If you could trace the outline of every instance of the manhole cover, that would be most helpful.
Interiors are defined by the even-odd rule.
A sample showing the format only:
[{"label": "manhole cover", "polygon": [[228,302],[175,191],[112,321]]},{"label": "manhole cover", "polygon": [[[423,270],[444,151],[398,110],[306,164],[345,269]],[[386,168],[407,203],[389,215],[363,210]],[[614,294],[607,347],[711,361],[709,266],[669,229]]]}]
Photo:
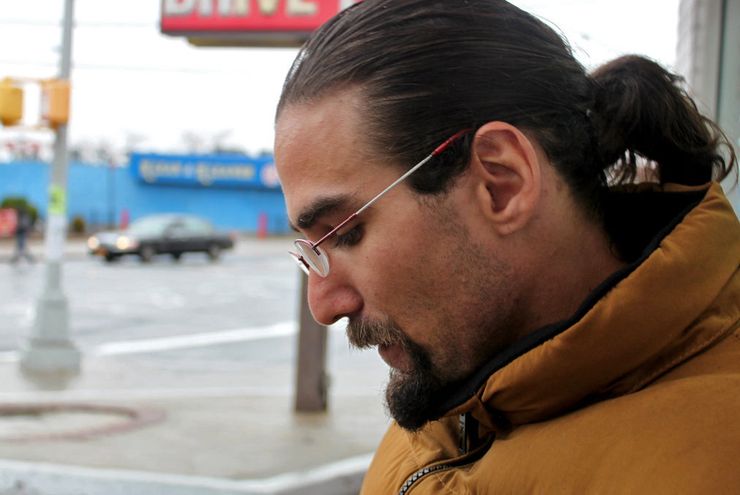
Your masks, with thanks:
[{"label": "manhole cover", "polygon": [[90,404],[76,404],[57,403],[53,404],[0,404],[0,441],[18,442],[23,441],[85,439],[101,435],[120,433],[160,421],[166,416],[163,411],[152,409],[140,409],[125,407]]}]

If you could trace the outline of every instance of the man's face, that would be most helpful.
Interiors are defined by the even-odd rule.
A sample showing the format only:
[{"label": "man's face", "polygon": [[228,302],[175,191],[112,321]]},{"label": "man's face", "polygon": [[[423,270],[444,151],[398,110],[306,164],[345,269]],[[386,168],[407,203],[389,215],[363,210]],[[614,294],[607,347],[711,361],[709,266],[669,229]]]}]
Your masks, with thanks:
[{"label": "man's face", "polygon": [[[492,253],[485,234],[476,232],[476,209],[465,173],[447,195],[421,198],[404,183],[398,186],[322,245],[329,257],[330,273],[325,279],[312,272],[309,276],[308,299],[313,316],[319,323],[330,324],[342,317],[349,317],[348,334],[352,343],[361,347],[377,346],[382,357],[392,369],[387,395],[390,412],[402,427],[417,428],[432,418],[429,411],[443,399],[444,389],[472,373],[489,356],[510,342],[510,318],[516,305],[508,286],[512,270]],[[308,240],[317,240],[399,177],[405,169],[386,162],[370,150],[363,129],[361,98],[350,92],[342,92],[310,104],[284,107],[276,126],[275,157],[291,222]]]}]

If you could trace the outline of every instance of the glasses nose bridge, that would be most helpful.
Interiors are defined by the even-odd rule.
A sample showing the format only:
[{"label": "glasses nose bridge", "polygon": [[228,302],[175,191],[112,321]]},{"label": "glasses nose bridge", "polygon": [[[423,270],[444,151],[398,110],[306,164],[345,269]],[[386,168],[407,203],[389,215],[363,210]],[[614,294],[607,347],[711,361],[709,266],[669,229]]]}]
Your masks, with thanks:
[{"label": "glasses nose bridge", "polygon": [[302,255],[298,253],[293,251],[289,251],[291,258],[295,261],[297,265],[304,273],[304,274],[308,276],[310,272],[309,273],[310,268]]}]

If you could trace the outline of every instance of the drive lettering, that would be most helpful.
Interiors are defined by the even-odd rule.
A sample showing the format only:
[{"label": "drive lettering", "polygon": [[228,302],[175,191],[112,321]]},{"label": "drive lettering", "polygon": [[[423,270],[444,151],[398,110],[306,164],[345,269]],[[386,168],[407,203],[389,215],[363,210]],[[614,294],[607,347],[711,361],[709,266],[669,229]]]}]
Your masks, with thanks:
[{"label": "drive lettering", "polygon": [[[206,17],[217,15],[221,17],[248,17],[252,12],[252,8],[256,9],[254,13],[261,16],[272,16],[277,14],[280,6],[284,5],[285,14],[289,17],[309,16],[316,15],[319,9],[316,0],[163,0],[163,15],[168,16],[187,16],[196,13],[201,16]],[[350,0],[338,0],[341,9],[355,2]]]}]

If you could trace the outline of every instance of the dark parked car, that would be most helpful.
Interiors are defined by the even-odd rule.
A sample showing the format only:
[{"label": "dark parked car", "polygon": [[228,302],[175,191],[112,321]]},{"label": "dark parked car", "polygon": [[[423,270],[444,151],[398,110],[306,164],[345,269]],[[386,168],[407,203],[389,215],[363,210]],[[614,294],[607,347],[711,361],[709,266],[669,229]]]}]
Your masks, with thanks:
[{"label": "dark parked car", "polygon": [[165,253],[171,255],[178,260],[184,252],[205,252],[211,260],[217,260],[223,250],[233,248],[234,240],[231,235],[219,232],[207,221],[196,216],[180,214],[159,214],[140,218],[132,223],[128,228],[122,231],[101,232],[88,239],[88,247],[91,254],[102,256],[106,261],[111,262],[124,255],[138,255],[142,261],[149,262],[155,255]]}]

